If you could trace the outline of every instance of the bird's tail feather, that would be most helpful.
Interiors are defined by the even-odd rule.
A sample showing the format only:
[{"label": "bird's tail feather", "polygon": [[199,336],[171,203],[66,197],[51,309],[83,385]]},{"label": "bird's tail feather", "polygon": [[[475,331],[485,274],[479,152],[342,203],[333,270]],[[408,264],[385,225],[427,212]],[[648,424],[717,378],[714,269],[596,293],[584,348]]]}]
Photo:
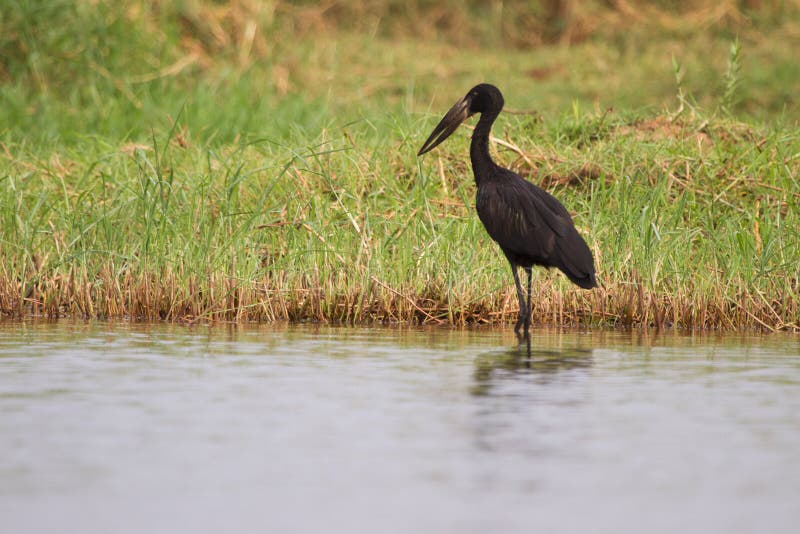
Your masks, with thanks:
[{"label": "bird's tail feather", "polygon": [[589,273],[585,274],[581,277],[576,276],[569,272],[561,268],[562,272],[574,283],[580,287],[584,289],[591,289],[598,286],[597,280],[594,272]]},{"label": "bird's tail feather", "polygon": [[598,286],[596,278],[593,257],[590,250],[585,242],[578,232],[574,230],[574,233],[559,241],[557,246],[560,250],[558,256],[560,260],[556,266],[574,283],[580,287],[586,289],[590,289]]}]

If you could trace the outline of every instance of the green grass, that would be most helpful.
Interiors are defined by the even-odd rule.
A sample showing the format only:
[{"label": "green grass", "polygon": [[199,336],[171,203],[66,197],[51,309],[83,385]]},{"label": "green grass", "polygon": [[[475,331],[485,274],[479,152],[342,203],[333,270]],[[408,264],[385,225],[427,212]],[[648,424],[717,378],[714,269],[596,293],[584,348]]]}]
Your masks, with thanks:
[{"label": "green grass", "polygon": [[[800,225],[798,220],[800,136],[793,100],[800,78],[790,41],[800,19],[756,22],[741,28],[737,49],[731,30],[600,35],[569,46],[487,48],[456,46],[446,35],[420,41],[398,29],[369,33],[363,28],[317,30],[324,37],[299,39],[307,12],[281,3],[271,20],[262,10],[237,20],[238,3],[204,17],[179,3],[129,2],[121,11],[103,3],[17,1],[1,21],[0,120],[0,313],[11,316],[46,315],[181,320],[250,320],[409,321],[450,324],[512,322],[517,312],[508,266],[473,212],[475,190],[468,164],[466,127],[424,159],[414,155],[439,117],[476,82],[489,80],[503,88],[508,108],[532,113],[502,115],[495,128],[497,159],[549,190],[565,204],[595,254],[601,288],[590,292],[575,289],[557,272],[535,272],[534,320],[546,324],[645,325],[696,328],[799,329]],[[255,33],[247,34],[247,20],[256,21]]]}]

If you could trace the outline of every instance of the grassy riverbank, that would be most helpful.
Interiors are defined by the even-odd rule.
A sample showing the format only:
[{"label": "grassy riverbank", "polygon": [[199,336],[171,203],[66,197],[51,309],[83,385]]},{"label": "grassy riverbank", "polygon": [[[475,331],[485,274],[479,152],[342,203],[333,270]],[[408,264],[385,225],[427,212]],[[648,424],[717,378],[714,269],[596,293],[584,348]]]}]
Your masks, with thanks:
[{"label": "grassy riverbank", "polygon": [[[730,11],[710,21],[693,11],[683,19],[665,18],[635,32],[590,32],[574,37],[541,33],[541,43],[498,43],[485,28],[477,43],[461,43],[450,30],[435,27],[416,40],[407,26],[341,27],[334,16],[278,2],[271,11],[239,1],[224,9],[199,2],[192,8],[169,3],[128,2],[122,11],[99,3],[61,3],[61,26],[45,24],[56,14],[24,4],[4,18],[0,129],[0,312],[5,316],[61,315],[179,320],[239,320],[418,321],[438,325],[513,321],[517,311],[508,266],[474,214],[474,189],[467,157],[468,128],[420,161],[414,154],[442,113],[475,82],[492,81],[504,90],[509,109],[495,127],[497,159],[554,193],[567,206],[595,254],[601,288],[588,292],[573,288],[560,274],[539,270],[535,276],[534,321],[549,324],[646,325],[733,329],[799,329],[800,224],[798,220],[800,136],[796,98],[800,75],[790,44],[800,25],[795,13]],[[598,12],[609,21],[616,11]],[[508,24],[501,13],[494,24]]]}]

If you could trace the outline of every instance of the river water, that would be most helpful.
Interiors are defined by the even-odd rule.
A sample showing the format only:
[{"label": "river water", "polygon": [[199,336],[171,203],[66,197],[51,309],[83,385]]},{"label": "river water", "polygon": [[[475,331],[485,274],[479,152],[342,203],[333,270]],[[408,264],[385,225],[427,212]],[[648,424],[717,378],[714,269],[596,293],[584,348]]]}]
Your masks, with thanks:
[{"label": "river water", "polygon": [[692,336],[603,331],[533,331],[530,348],[518,345],[511,331],[287,326],[257,327],[140,325],[95,323],[24,324],[0,324],[0,531],[4,533],[273,533],[296,532],[449,533],[581,532],[602,533],[795,533],[800,526],[800,339],[796,336]]}]

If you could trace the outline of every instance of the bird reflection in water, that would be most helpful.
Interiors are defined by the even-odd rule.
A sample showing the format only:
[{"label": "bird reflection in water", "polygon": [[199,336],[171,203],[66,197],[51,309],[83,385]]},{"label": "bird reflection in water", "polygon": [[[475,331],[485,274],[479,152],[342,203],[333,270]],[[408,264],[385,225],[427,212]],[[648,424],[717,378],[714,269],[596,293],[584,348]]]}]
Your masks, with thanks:
[{"label": "bird reflection in water", "polygon": [[517,375],[526,374],[535,375],[544,381],[549,381],[561,373],[578,369],[586,369],[592,366],[592,350],[578,347],[554,348],[545,349],[537,348],[532,349],[530,335],[518,337],[519,343],[513,348],[488,352],[478,355],[475,361],[474,384],[471,390],[472,394],[479,396],[488,395],[494,383],[498,380]]}]

